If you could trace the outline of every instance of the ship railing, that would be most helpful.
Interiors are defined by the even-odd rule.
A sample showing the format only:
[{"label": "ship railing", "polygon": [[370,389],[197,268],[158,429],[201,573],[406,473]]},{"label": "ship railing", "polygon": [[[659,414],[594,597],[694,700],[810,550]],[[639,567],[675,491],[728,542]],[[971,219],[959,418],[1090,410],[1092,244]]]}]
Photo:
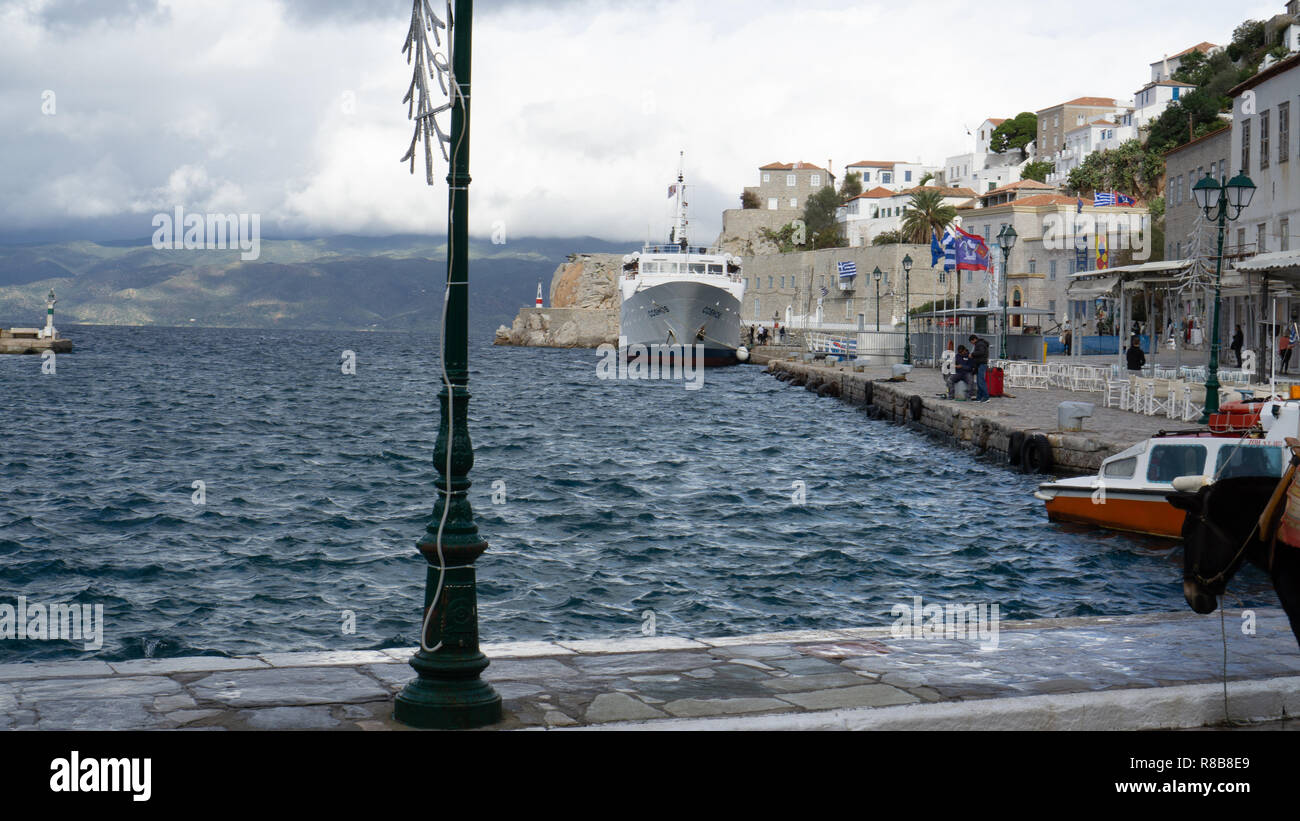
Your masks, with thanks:
[{"label": "ship railing", "polygon": [[717,247],[693,246],[685,246],[670,244],[666,245],[647,245],[643,247],[642,254],[710,254],[715,255],[719,253]]}]

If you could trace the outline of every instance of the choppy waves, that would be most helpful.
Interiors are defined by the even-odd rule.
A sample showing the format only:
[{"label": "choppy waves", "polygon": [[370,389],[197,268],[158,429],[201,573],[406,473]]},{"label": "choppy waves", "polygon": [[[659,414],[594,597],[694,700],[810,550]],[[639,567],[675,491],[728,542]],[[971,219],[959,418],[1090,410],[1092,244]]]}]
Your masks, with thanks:
[{"label": "choppy waves", "polygon": [[[481,631],[485,640],[640,636],[644,611],[653,611],[660,634],[701,635],[888,623],[890,606],[919,594],[932,601],[999,602],[1004,619],[1182,609],[1178,556],[1139,539],[1049,525],[1031,496],[1034,481],[843,404],[779,384],[752,367],[708,371],[702,391],[684,391],[680,383],[610,383],[595,379],[595,352],[478,347],[472,350],[473,504],[489,550],[479,562]],[[432,336],[231,330],[76,328],[77,353],[59,357],[57,375],[43,376],[35,357],[0,357],[0,393],[7,403],[0,456],[0,600],[103,603],[107,627],[101,659],[414,644],[426,574],[415,548],[431,510],[438,376]],[[0,660],[72,658],[86,653],[68,642],[0,641]],[[1237,595],[1267,598],[1267,581],[1251,571]],[[356,375],[339,372],[344,349],[357,353]],[[356,633],[344,632],[345,611],[355,615]],[[807,500],[793,503],[800,482]]]}]

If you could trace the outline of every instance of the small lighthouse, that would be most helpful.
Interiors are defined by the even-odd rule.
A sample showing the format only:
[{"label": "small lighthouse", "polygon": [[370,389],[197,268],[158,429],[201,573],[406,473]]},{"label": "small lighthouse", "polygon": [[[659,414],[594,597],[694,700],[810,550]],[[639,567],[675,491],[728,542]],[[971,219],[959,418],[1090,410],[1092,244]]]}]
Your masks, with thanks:
[{"label": "small lighthouse", "polygon": [[52,288],[47,297],[47,314],[45,326],[40,335],[43,338],[53,339],[57,337],[57,332],[54,326],[54,307],[57,301],[54,290]]},{"label": "small lighthouse", "polygon": [[542,284],[539,280],[536,298],[535,307],[540,308],[544,307],[544,304],[542,292]]}]

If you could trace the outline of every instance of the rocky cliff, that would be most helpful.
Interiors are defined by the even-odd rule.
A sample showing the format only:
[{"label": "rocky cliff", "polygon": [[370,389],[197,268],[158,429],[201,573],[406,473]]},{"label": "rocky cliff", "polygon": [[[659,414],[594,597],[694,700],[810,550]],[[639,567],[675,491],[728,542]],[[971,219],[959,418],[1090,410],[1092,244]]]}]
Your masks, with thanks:
[{"label": "rocky cliff", "polygon": [[622,265],[622,256],[615,254],[573,254],[554,271],[550,287],[550,308],[523,308],[510,327],[500,326],[496,333],[495,344],[506,345],[548,347],[596,347],[604,343],[616,344],[618,336],[618,305],[617,277]]}]

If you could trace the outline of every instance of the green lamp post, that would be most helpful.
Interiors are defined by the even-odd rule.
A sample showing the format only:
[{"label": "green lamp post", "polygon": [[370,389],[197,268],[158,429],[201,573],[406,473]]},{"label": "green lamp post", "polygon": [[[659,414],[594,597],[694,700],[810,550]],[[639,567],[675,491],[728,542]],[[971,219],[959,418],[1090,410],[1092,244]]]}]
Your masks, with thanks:
[{"label": "green lamp post", "polygon": [[1009,223],[1004,225],[997,238],[1002,252],[1003,260],[1002,282],[1003,286],[1003,309],[1001,343],[1001,359],[1007,359],[1008,311],[1009,291],[1009,256],[1017,240],[1018,235],[1013,226]]},{"label": "green lamp post", "polygon": [[1211,336],[1211,352],[1206,383],[1205,405],[1200,424],[1208,424],[1210,415],[1219,410],[1219,396],[1218,361],[1220,345],[1219,338],[1221,295],[1221,279],[1224,235],[1227,222],[1236,220],[1249,205],[1257,186],[1242,172],[1231,180],[1217,181],[1208,172],[1193,188],[1194,197],[1208,219],[1215,221],[1218,229],[1216,262],[1214,314]]},{"label": "green lamp post", "polygon": [[880,284],[882,276],[882,271],[877,265],[872,274],[875,284],[876,301],[875,308],[875,329],[877,333],[880,331],[879,314],[880,308]]},{"label": "green lamp post", "polygon": [[905,304],[904,308],[905,332],[905,341],[904,364],[912,364],[910,341],[910,271],[914,262],[909,255],[905,255],[902,261],[902,265],[905,275]]},{"label": "green lamp post", "polygon": [[[442,359],[444,372],[440,401],[440,422],[434,452],[438,493],[425,537],[416,545],[426,562],[425,605],[419,647],[410,663],[418,675],[396,697],[394,719],[414,727],[452,729],[479,727],[501,720],[501,697],[479,675],[489,664],[478,644],[477,595],[474,562],[488,547],[477,530],[468,496],[473,450],[467,428],[468,384],[468,215],[471,37],[473,0],[455,0],[454,19],[447,21],[451,57],[449,76],[443,77],[425,37],[445,26],[430,14],[426,0],[415,0],[407,46],[415,63],[415,75],[407,98],[416,108],[416,132],[406,159],[414,166],[415,144],[424,135],[427,181],[433,184],[432,142],[450,145],[448,236],[448,265]],[[429,100],[429,80],[448,80],[450,104],[434,107]],[[451,134],[443,136],[434,117],[449,108],[451,112]]]}]

